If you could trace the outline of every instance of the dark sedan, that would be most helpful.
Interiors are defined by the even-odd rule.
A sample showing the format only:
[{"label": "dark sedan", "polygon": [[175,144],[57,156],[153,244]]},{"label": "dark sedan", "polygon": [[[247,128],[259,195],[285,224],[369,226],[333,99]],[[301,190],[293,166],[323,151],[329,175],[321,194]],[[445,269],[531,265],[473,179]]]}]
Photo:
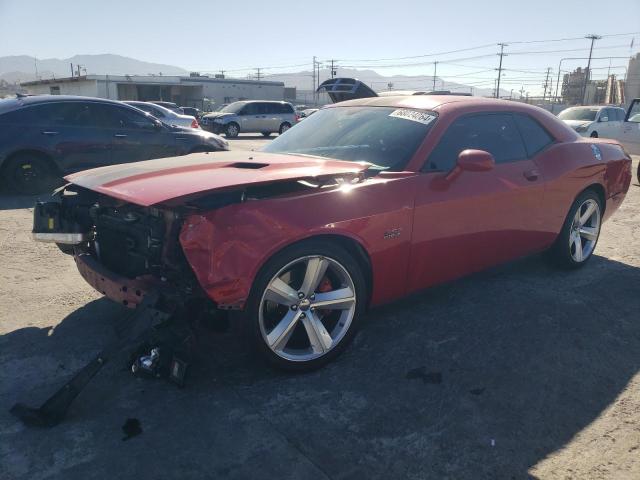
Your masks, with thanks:
[{"label": "dark sedan", "polygon": [[0,100],[0,178],[7,187],[18,193],[40,193],[48,188],[64,175],[85,169],[114,164],[181,155],[197,152],[228,150],[228,143],[218,135],[199,130],[164,125],[150,115],[135,108],[114,101],[84,97],[43,95]]}]

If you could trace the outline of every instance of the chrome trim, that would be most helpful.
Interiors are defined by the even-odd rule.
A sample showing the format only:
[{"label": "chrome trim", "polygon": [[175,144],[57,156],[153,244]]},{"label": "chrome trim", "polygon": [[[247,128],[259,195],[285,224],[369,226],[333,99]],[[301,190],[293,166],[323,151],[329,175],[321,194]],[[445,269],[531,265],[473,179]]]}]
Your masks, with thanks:
[{"label": "chrome trim", "polygon": [[32,237],[34,241],[48,243],[57,243],[69,245],[76,245],[86,241],[88,241],[88,235],[84,233],[64,233],[60,232],[48,233],[33,232]]}]

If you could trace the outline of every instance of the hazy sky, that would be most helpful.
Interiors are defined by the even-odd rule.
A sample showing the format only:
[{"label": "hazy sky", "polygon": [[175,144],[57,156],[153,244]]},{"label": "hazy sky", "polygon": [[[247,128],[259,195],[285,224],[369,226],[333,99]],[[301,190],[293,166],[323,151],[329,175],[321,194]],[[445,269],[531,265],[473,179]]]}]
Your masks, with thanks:
[{"label": "hazy sky", "polygon": [[[383,74],[431,75],[434,60],[439,60],[438,74],[463,83],[491,86],[498,60],[496,42],[509,42],[504,60],[506,89],[519,87],[522,83],[532,90],[544,79],[545,68],[552,67],[555,74],[561,57],[586,57],[589,43],[586,39],[543,43],[516,43],[512,42],[582,37],[587,33],[622,34],[640,31],[640,0],[593,1],[539,0],[532,2],[477,0],[432,1],[390,0],[246,1],[90,0],[72,1],[0,0],[0,56],[25,54],[45,58],[65,58],[77,54],[114,53],[148,61],[171,64],[198,71],[233,70],[236,76],[246,76],[252,67],[263,67],[265,74],[310,69],[313,54],[321,60],[338,59],[338,65],[372,68]],[[640,50],[640,33],[636,33],[633,50],[629,46],[634,35],[606,37],[596,43],[595,57],[627,56]],[[626,59],[612,59],[613,69],[623,75]],[[585,60],[567,60],[562,63],[562,70],[585,64]],[[449,54],[440,52],[483,46],[487,47]],[[594,67],[609,67],[609,60],[595,60]],[[396,59],[438,53],[431,57]],[[595,74],[606,75],[606,68],[600,68]]]}]

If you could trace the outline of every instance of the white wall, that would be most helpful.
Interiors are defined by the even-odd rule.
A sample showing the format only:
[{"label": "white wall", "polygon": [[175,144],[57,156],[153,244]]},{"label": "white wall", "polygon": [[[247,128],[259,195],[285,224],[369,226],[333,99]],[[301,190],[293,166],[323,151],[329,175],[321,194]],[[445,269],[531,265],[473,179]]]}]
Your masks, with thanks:
[{"label": "white wall", "polygon": [[239,83],[225,82],[223,83],[203,82],[203,95],[217,105],[228,103],[241,99],[262,100],[277,100],[282,101],[284,96],[284,87],[276,85],[262,85]]},{"label": "white wall", "polygon": [[60,95],[74,95],[96,97],[100,96],[98,86],[96,80],[78,80],[80,81],[53,83],[28,86],[26,88],[28,93],[37,94],[51,94],[51,86],[59,86],[60,90]]}]

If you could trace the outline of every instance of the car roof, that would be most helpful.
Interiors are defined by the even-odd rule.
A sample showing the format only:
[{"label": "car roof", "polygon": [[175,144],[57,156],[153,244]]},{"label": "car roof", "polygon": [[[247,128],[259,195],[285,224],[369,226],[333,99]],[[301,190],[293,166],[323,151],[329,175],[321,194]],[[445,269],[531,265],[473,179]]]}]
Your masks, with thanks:
[{"label": "car roof", "polygon": [[[443,105],[450,104],[462,103],[467,106],[474,105],[490,106],[491,104],[502,105],[509,101],[482,97],[476,97],[453,95],[389,95],[391,96],[374,97],[370,97],[359,99],[349,100],[330,105],[327,107],[340,106],[372,106],[434,110]],[[523,105],[518,102],[508,102],[517,105]]]},{"label": "car roof", "polygon": [[0,113],[3,113],[18,109],[26,106],[42,104],[65,101],[82,101],[102,103],[117,105],[122,105],[122,102],[111,100],[93,97],[65,95],[34,95],[0,100]]}]

